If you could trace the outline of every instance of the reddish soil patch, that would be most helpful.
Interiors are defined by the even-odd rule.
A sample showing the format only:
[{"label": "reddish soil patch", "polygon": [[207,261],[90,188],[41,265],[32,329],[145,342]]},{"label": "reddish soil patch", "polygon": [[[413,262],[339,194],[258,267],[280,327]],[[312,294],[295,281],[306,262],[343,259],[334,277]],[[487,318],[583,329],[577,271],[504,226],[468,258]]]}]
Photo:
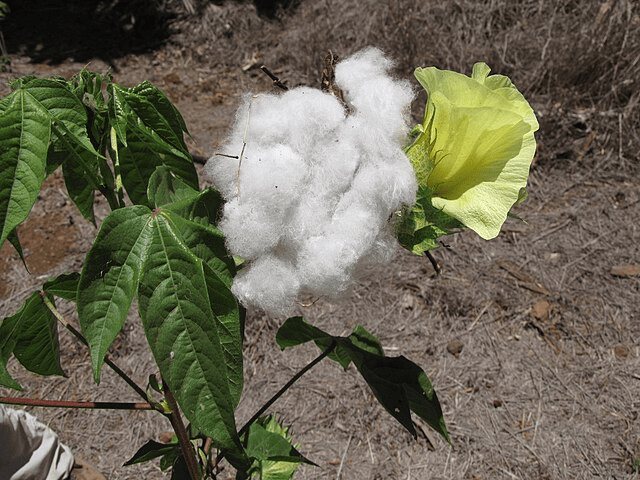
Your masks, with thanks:
[{"label": "reddish soil patch", "polygon": [[[18,235],[21,244],[26,266],[32,275],[42,275],[52,271],[71,257],[78,255],[79,230],[77,225],[78,217],[78,212],[67,196],[62,177],[59,172],[54,172],[44,183],[37,204],[25,222],[18,227]],[[25,268],[13,246],[7,242],[0,250],[0,297],[11,296],[11,274],[13,270]]]}]

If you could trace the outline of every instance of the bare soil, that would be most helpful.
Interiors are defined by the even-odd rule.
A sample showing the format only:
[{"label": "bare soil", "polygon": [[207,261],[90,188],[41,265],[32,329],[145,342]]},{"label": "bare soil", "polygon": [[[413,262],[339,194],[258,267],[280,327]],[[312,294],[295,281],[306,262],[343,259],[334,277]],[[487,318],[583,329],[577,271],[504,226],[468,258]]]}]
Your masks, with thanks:
[{"label": "bare soil", "polygon": [[[321,299],[299,311],[310,322],[334,334],[347,334],[359,323],[379,337],[388,355],[404,355],[426,369],[440,398],[452,440],[451,447],[421,422],[416,441],[384,411],[357,372],[325,361],[300,380],[271,410],[288,426],[303,453],[319,467],[301,466],[295,479],[637,479],[640,453],[640,154],[639,73],[640,18],[637,3],[620,1],[586,2],[580,9],[569,2],[490,2],[447,2],[422,7],[412,2],[284,2],[285,10],[260,13],[252,2],[168,2],[174,13],[171,38],[151,50],[86,59],[72,48],[63,59],[42,54],[50,47],[17,42],[3,80],[26,74],[71,76],[85,66],[101,73],[111,67],[116,82],[130,86],[146,79],[161,87],[182,112],[190,132],[189,147],[199,155],[210,157],[224,140],[242,93],[271,90],[271,81],[257,69],[264,62],[287,84],[319,85],[323,57],[329,49],[343,56],[370,44],[381,47],[398,61],[397,76],[411,78],[412,67],[433,65],[469,72],[474,61],[487,61],[496,73],[508,74],[525,93],[540,119],[539,151],[529,179],[529,200],[517,210],[526,223],[508,220],[498,238],[487,243],[469,231],[443,239],[447,244],[433,253],[443,269],[438,276],[427,259],[399,251],[393,263],[371,270],[346,301],[333,305]],[[79,270],[97,230],[80,217],[68,197],[58,171],[48,179],[27,222],[18,229],[29,271],[8,244],[0,250],[0,316],[9,316],[32,291],[54,274]],[[143,466],[121,467],[147,439],[161,439],[171,426],[155,413],[28,409],[55,429],[75,454],[96,467],[107,479],[168,479],[155,462]],[[247,320],[245,348],[245,392],[237,416],[239,426],[318,352],[309,345],[281,353],[273,339],[282,320],[251,311]],[[25,392],[0,390],[0,395],[73,400],[138,400],[126,385],[106,369],[99,387],[93,384],[88,353],[64,331],[60,333],[65,379],[32,376],[11,359],[10,370]],[[133,313],[112,349],[112,358],[142,386],[155,370],[142,330]],[[108,213],[107,204],[98,199],[97,222]],[[73,306],[60,304],[61,311],[74,322]],[[414,110],[418,113],[424,97],[419,95]],[[219,478],[234,478],[229,468]]]}]

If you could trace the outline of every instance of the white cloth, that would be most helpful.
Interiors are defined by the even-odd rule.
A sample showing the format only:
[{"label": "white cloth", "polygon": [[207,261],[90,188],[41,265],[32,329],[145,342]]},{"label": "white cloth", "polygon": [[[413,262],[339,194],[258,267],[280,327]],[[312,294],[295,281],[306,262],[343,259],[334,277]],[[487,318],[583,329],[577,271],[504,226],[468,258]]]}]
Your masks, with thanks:
[{"label": "white cloth", "polygon": [[59,441],[57,434],[45,425],[41,423],[33,416],[21,410],[16,410],[0,405],[0,480],[61,480],[68,477],[73,467],[74,460],[70,449]]}]

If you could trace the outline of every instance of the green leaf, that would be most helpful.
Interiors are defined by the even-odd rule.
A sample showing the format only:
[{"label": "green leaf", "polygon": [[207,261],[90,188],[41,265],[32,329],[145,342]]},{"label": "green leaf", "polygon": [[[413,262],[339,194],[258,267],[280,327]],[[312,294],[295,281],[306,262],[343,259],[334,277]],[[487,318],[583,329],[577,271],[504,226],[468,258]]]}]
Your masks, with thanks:
[{"label": "green leaf", "polygon": [[74,179],[67,184],[72,199],[86,217],[92,219],[92,192],[99,187],[100,179],[95,173],[95,162],[99,155],[89,140],[86,129],[87,117],[83,104],[64,79],[40,79],[32,77],[25,77],[13,82],[14,92],[0,102],[0,244],[5,241],[6,233],[25,220],[36,199],[44,178],[63,162],[73,162],[72,172],[78,172]]},{"label": "green leaf", "polygon": [[143,81],[142,83],[132,88],[131,92],[138,95],[146,100],[154,106],[160,115],[167,123],[169,127],[173,131],[178,142],[183,142],[183,133],[189,133],[183,118],[178,110],[164,94],[162,91],[147,81]]},{"label": "green leaf", "polygon": [[380,342],[376,337],[360,325],[357,325],[352,334],[347,338],[353,346],[361,350],[380,356],[384,356],[384,351]]},{"label": "green leaf", "polygon": [[77,299],[77,293],[80,280],[80,273],[74,272],[75,273],[62,274],[55,278],[47,281],[42,287],[43,291],[56,296],[65,300],[75,302]]},{"label": "green leaf", "polygon": [[[0,384],[12,388],[16,388],[17,383],[8,377],[6,369],[6,362],[12,353],[27,370],[40,375],[64,375],[59,362],[59,348],[56,319],[44,303],[40,292],[36,291],[28,298],[14,315],[3,319],[0,325]],[[48,295],[49,301],[53,301],[53,297]]]},{"label": "green leaf", "polygon": [[147,196],[152,205],[159,207],[199,195],[200,192],[189,185],[174,174],[168,166],[161,165],[156,167],[148,182],[147,192]]},{"label": "green leaf", "polygon": [[146,444],[139,448],[132,458],[122,465],[127,466],[140,463],[143,463],[159,457],[163,457],[168,454],[172,454],[176,452],[180,453],[180,446],[176,443],[165,444],[157,442],[153,440],[149,440]]},{"label": "green leaf", "polygon": [[327,357],[337,362],[346,370],[351,362],[351,356],[349,350],[344,347],[350,344],[339,337],[335,337],[306,322],[302,317],[293,317],[286,320],[284,324],[280,327],[276,335],[276,341],[282,350],[311,341],[314,341],[319,348],[324,351],[336,342],[334,349]]},{"label": "green leaf", "polygon": [[125,321],[135,294],[142,266],[152,239],[151,213],[149,209],[143,206],[132,206],[113,211],[103,222],[92,247],[87,255],[80,279],[77,298],[78,315],[82,330],[90,346],[95,381],[99,382],[101,369],[106,352],[121,329]]},{"label": "green leaf", "polygon": [[404,357],[384,357],[367,353],[362,355],[358,361],[354,361],[359,371],[368,384],[383,407],[397,420],[416,438],[417,434],[414,427],[410,412],[414,412],[445,438],[449,442],[449,438],[439,402],[431,384],[424,371],[418,366]]},{"label": "green leaf", "polygon": [[62,171],[66,188],[70,198],[83,216],[85,218],[95,225],[94,206],[94,193],[98,186],[98,156],[86,150],[82,149],[75,153],[82,158],[82,162],[78,161],[75,155],[70,155],[66,152],[62,152]]},{"label": "green leaf", "polygon": [[[202,259],[196,257],[182,240],[181,230],[185,225],[176,226],[171,213],[158,210],[151,217],[153,235],[143,267],[138,290],[139,308],[147,339],[165,381],[173,392],[185,415],[197,430],[212,438],[220,448],[240,448],[235,425],[234,412],[242,386],[241,356],[236,358],[235,352],[241,350],[238,306],[228,287]],[[238,328],[232,327],[233,322],[237,322]]]},{"label": "green leaf", "polygon": [[51,135],[51,121],[48,117],[48,112],[34,96],[22,89],[14,92],[0,102],[0,247],[15,228],[26,219],[36,200],[44,179],[48,145]]},{"label": "green leaf", "polygon": [[21,245],[19,241],[18,232],[17,234],[17,228],[10,232],[7,238],[18,254],[26,270],[28,271],[28,269]]},{"label": "green leaf", "polygon": [[401,245],[414,254],[421,255],[426,251],[441,247],[437,239],[445,235],[452,234],[455,230],[464,228],[464,224],[433,206],[431,202],[431,194],[426,187],[419,187],[416,202],[411,209],[405,209],[401,214],[400,219],[395,226],[397,238]]},{"label": "green leaf", "polygon": [[279,347],[283,350],[290,347],[313,341],[330,338],[331,336],[314,326],[306,322],[303,317],[290,317],[278,330],[276,337],[276,341]]},{"label": "green leaf", "polygon": [[207,189],[166,206],[165,210],[172,213],[172,218],[176,227],[180,229],[184,242],[195,255],[206,263],[230,288],[237,270],[233,257],[227,251],[223,234],[211,224],[217,215],[218,207],[223,201],[216,190]]},{"label": "green leaf", "polygon": [[411,416],[411,410],[449,441],[449,437],[437,396],[425,372],[417,365],[404,357],[386,357],[378,339],[359,324],[349,337],[334,337],[307,323],[300,317],[294,317],[287,320],[278,331],[276,340],[281,349],[313,341],[324,351],[331,340],[337,343],[335,350],[329,357],[346,369],[352,361],[372,390],[383,407],[395,418],[416,438],[416,433]]},{"label": "green leaf", "polygon": [[[173,173],[194,189],[198,188],[197,174],[190,155],[182,137],[181,125],[176,125],[177,110],[168,107],[163,95],[150,84],[146,83],[141,86],[130,89],[112,83],[109,90],[112,95],[110,112],[112,124],[116,132],[119,163],[123,184],[134,203],[153,206],[147,197],[148,180],[159,165],[167,165]],[[158,105],[151,102],[160,102]]]},{"label": "green leaf", "polygon": [[17,342],[16,336],[11,334],[5,324],[6,318],[0,324],[0,349],[0,385],[9,388],[21,391],[22,389],[21,385],[11,377],[6,367],[8,360],[12,356],[13,350]]},{"label": "green leaf", "polygon": [[251,470],[253,474],[258,474],[261,480],[287,480],[291,479],[300,463],[315,464],[303,456],[292,443],[288,430],[284,428],[271,415],[260,418],[250,426],[248,431],[243,437],[243,442],[246,446],[247,455],[255,460]]}]

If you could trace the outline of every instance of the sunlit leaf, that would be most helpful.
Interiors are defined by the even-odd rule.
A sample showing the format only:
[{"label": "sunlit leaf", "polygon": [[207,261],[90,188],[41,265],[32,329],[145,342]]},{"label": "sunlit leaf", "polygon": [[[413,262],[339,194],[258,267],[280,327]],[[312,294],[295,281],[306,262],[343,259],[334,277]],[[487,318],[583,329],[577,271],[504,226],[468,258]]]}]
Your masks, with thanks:
[{"label": "sunlit leaf", "polygon": [[51,122],[45,107],[27,91],[17,90],[0,102],[0,247],[12,231],[25,220],[36,200],[44,179],[48,146],[51,134]]},{"label": "sunlit leaf", "polygon": [[239,324],[238,306],[226,285],[209,266],[193,254],[181,239],[181,227],[174,226],[171,213],[159,211],[151,217],[153,235],[143,268],[138,291],[139,308],[147,339],[163,377],[176,397],[184,413],[196,429],[211,437],[220,448],[238,448],[239,442],[235,427],[234,412],[242,385],[241,359],[233,358],[234,371],[227,363],[231,351],[239,348],[233,344],[241,340],[229,326],[235,320]]},{"label": "sunlit leaf", "polygon": [[78,290],[77,305],[80,324],[83,332],[90,345],[95,382],[99,382],[101,369],[106,352],[121,329],[126,319],[135,294],[141,270],[152,236],[152,230],[150,224],[150,210],[143,206],[132,206],[113,211],[103,222],[92,247],[87,255],[81,276]]},{"label": "sunlit leaf", "polygon": [[243,442],[246,446],[247,455],[255,461],[251,470],[252,475],[258,475],[261,480],[289,480],[294,475],[297,468],[300,463],[316,465],[301,454],[293,444],[287,429],[282,427],[271,415],[260,418],[251,425],[248,431],[243,437]]},{"label": "sunlit leaf", "polygon": [[182,127],[185,123],[177,120],[178,112],[162,101],[157,105],[151,102],[165,97],[162,93],[146,81],[141,87],[127,88],[113,83],[108,90],[112,96],[110,111],[111,121],[116,132],[119,164],[123,184],[132,200],[136,203],[152,206],[147,197],[147,188],[149,179],[157,167],[164,165],[169,167],[173,173],[194,189],[198,188],[197,174],[190,155],[182,137]]}]

